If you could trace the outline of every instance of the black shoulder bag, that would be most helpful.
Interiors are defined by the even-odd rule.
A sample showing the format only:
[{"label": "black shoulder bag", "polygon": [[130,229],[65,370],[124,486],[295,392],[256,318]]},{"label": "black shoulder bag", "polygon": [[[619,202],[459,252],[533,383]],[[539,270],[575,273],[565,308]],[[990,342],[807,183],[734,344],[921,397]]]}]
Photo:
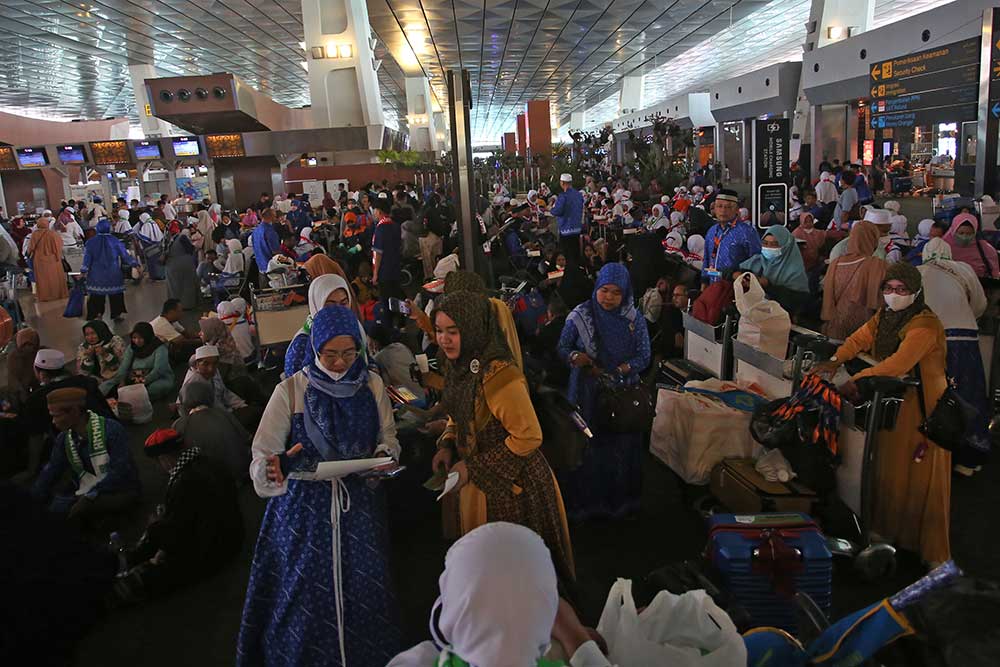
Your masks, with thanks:
[{"label": "black shoulder bag", "polygon": [[917,389],[919,405],[923,419],[919,429],[926,438],[943,449],[954,452],[962,447],[968,427],[977,416],[977,410],[963,398],[949,385],[945,390],[932,413],[928,416],[925,401],[922,380],[918,364],[915,368],[916,375],[921,384]]},{"label": "black shoulder bag", "polygon": [[[641,381],[633,385],[626,385],[617,381],[607,373],[603,373],[598,380],[598,389],[595,404],[594,417],[598,430],[619,433],[641,433],[650,431],[655,415],[655,400]],[[595,338],[599,335],[596,326],[596,319],[592,317],[595,322]]]}]

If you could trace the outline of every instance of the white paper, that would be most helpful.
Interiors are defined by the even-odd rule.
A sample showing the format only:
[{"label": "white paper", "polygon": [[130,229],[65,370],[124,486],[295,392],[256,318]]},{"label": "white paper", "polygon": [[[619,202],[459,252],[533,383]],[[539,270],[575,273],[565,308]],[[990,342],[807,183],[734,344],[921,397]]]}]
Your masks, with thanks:
[{"label": "white paper", "polygon": [[428,360],[428,356],[425,354],[418,354],[414,356],[419,369],[423,373],[428,373],[430,370]]},{"label": "white paper", "polygon": [[311,478],[315,480],[328,480],[343,477],[348,475],[373,469],[373,468],[390,463],[394,460],[390,457],[335,461],[325,461],[319,463],[317,469]]},{"label": "white paper", "polygon": [[456,487],[459,481],[459,476],[458,472],[450,472],[446,479],[445,485],[441,493],[437,498],[438,502],[446,495]]}]

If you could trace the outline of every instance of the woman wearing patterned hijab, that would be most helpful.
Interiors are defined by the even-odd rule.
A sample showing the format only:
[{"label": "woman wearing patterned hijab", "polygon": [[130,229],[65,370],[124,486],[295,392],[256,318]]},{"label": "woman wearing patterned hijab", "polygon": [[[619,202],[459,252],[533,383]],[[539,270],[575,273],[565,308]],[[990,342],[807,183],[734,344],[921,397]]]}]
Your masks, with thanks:
[{"label": "woman wearing patterned hijab", "polygon": [[[951,453],[926,439],[918,429],[923,420],[915,388],[910,388],[902,403],[894,430],[880,433],[876,448],[874,512],[871,529],[899,546],[919,553],[926,563],[934,565],[950,559],[949,526],[951,472]],[[875,358],[877,364],[854,375],[840,390],[848,399],[857,394],[856,379],[876,376],[903,377],[919,366],[926,413],[931,415],[947,386],[945,332],[938,317],[925,305],[921,275],[916,268],[901,261],[888,267],[882,287],[884,305],[870,320],[850,336],[831,360],[834,367],[867,352]]]},{"label": "woman wearing patterned hijab", "polygon": [[280,383],[272,395],[253,440],[250,475],[258,495],[269,499],[262,524],[250,576],[237,648],[237,665],[384,665],[400,649],[401,635],[396,622],[396,605],[389,566],[389,540],[384,489],[354,475],[328,480],[315,479],[319,463],[386,456],[398,459],[399,451],[391,406],[378,373],[370,373],[360,353],[361,340],[356,316],[347,307],[327,306],[314,317],[310,332],[313,356],[307,367]]},{"label": "woman wearing patterned hijab", "polygon": [[575,308],[568,317],[560,338],[558,349],[560,357],[571,366],[568,399],[580,406],[581,414],[595,432],[580,468],[566,473],[562,480],[570,515],[575,521],[598,517],[620,517],[637,512],[640,504],[642,434],[602,432],[595,427],[592,419],[599,389],[597,377],[601,372],[610,374],[619,382],[632,386],[640,381],[639,374],[649,365],[651,354],[647,328],[641,315],[635,307],[629,274],[621,263],[608,263],[600,269],[592,297]]},{"label": "woman wearing patterned hijab", "polygon": [[435,472],[443,470],[458,474],[458,485],[452,493],[457,495],[459,507],[457,533],[464,534],[487,522],[506,521],[527,526],[540,535],[550,549],[559,575],[568,582],[576,577],[565,512],[557,482],[540,449],[542,432],[530,399],[526,379],[514,364],[489,300],[482,294],[464,291],[444,295],[438,302],[433,317],[436,339],[444,359],[445,387],[441,402],[450,418],[432,465]]}]

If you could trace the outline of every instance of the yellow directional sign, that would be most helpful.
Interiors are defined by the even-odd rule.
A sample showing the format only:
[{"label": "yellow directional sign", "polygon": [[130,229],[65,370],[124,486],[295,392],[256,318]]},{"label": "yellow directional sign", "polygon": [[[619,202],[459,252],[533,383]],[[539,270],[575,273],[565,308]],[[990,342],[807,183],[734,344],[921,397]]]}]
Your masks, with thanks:
[{"label": "yellow directional sign", "polygon": [[881,67],[877,65],[872,69],[871,74],[871,78],[876,81],[880,79],[879,73],[880,75]]},{"label": "yellow directional sign", "polygon": [[993,66],[993,76],[996,77],[1000,77],[1000,61],[994,61]]},{"label": "yellow directional sign", "polygon": [[147,103],[146,105],[145,103],[145,114],[148,118],[152,116],[151,109],[151,105]]}]

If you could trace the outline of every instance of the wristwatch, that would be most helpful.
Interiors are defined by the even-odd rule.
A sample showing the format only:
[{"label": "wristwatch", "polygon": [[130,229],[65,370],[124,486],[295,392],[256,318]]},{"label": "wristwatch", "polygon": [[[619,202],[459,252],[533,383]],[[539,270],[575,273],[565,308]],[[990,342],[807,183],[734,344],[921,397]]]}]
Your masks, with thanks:
[{"label": "wristwatch", "polygon": [[578,351],[574,351],[569,355],[569,359],[570,363],[574,363],[581,353]]}]

